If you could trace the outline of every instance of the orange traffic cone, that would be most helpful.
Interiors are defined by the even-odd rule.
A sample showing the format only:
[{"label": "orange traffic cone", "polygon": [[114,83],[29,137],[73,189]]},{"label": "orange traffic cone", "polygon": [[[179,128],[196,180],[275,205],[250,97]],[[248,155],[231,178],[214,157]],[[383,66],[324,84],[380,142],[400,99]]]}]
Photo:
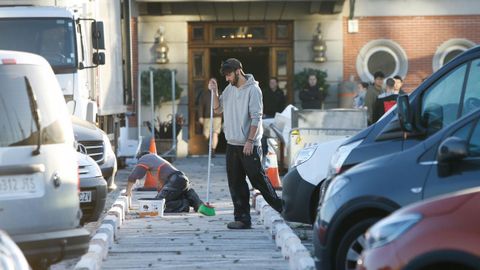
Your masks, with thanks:
[{"label": "orange traffic cone", "polygon": [[[143,188],[146,189],[157,189],[157,181],[152,173],[153,172],[148,171],[147,172]],[[153,136],[152,137],[150,141],[149,152],[152,154],[157,154],[155,140]]]},{"label": "orange traffic cone", "polygon": [[150,140],[149,152],[152,154],[157,154],[156,145],[155,138],[152,136]]},{"label": "orange traffic cone", "polygon": [[279,175],[278,168],[277,157],[274,151],[269,151],[266,156],[265,164],[265,168],[266,174],[270,181],[274,189],[279,190],[283,189],[282,188],[282,187]]}]

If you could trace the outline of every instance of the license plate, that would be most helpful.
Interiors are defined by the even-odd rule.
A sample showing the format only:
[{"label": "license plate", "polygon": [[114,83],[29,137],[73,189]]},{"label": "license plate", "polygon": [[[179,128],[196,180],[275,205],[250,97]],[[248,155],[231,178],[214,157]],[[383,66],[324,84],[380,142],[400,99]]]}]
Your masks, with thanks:
[{"label": "license plate", "polygon": [[91,191],[83,191],[79,193],[80,203],[87,203],[92,201]]},{"label": "license plate", "polygon": [[0,176],[0,197],[12,197],[37,195],[41,193],[43,185],[42,184],[42,179],[41,175],[35,174],[31,174],[27,175],[20,175]]}]

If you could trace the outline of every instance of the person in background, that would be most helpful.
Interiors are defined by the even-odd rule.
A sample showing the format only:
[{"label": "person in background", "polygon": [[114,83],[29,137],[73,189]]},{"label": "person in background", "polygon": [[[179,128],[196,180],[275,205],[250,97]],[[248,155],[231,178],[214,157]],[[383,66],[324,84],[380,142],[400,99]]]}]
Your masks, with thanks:
[{"label": "person in background", "polygon": [[228,229],[251,229],[250,201],[250,194],[248,184],[246,180],[247,175],[252,186],[260,191],[265,200],[278,212],[282,212],[282,201],[277,195],[261,164],[261,145],[260,141],[262,136],[262,93],[252,74],[244,74],[241,62],[234,58],[229,58],[221,64],[220,72],[229,83],[219,98],[218,91],[218,84],[214,81],[210,81],[209,88],[214,94],[214,108],[217,113],[223,112],[224,122],[224,131],[227,142],[226,157],[226,166],[229,189],[234,207],[234,220],[226,225]]},{"label": "person in background", "polygon": [[325,98],[325,92],[320,90],[317,84],[318,80],[315,74],[310,74],[308,77],[308,84],[306,88],[301,91],[300,90],[299,97],[301,101],[302,109],[321,109]]},{"label": "person in background", "polygon": [[402,89],[404,82],[401,76],[397,75],[392,78],[395,80],[395,87],[394,87],[396,94],[403,95],[407,93]]},{"label": "person in background", "polygon": [[[211,91],[207,90],[203,92],[199,104],[199,121],[203,128],[203,134],[207,140],[209,139],[210,133],[210,121]],[[212,157],[215,157],[215,153],[218,142],[218,138],[221,131],[222,119],[222,114],[217,113],[213,112],[213,120],[212,141],[211,148]],[[217,80],[215,78],[211,78],[210,80]]]},{"label": "person in background", "polygon": [[368,83],[364,82],[359,82],[357,85],[356,94],[353,101],[353,108],[357,109],[361,109],[365,107],[365,98],[368,86]]},{"label": "person in background", "polygon": [[383,91],[383,84],[385,77],[384,73],[380,71],[378,71],[374,73],[374,80],[373,84],[368,87],[367,92],[365,98],[365,107],[367,107],[367,115],[368,125],[370,125],[374,123],[373,118],[373,109],[375,105],[378,95],[380,95]]},{"label": "person in background", "polygon": [[377,98],[373,112],[373,122],[375,122],[383,116],[383,114],[392,108],[396,103],[398,95],[395,90],[394,85],[395,87],[395,80],[392,78],[388,78],[386,81],[386,88],[384,93],[380,94]]},{"label": "person in background", "polygon": [[197,212],[199,208],[203,203],[196,192],[190,186],[190,182],[186,175],[160,156],[146,152],[141,154],[141,155],[135,168],[128,177],[127,187],[125,195],[130,198],[133,186],[137,179],[142,179],[147,174],[151,174],[157,182],[157,187],[158,193],[155,198],[158,199],[165,199],[165,213],[186,212],[190,212],[190,205]]},{"label": "person in background", "polygon": [[[285,109],[286,105],[286,100],[285,95],[282,89],[280,89],[278,85],[278,81],[276,77],[271,77],[269,81],[269,87],[263,90],[262,89],[263,105],[263,118],[274,118],[276,113],[281,113]],[[263,134],[261,141],[263,157],[267,156],[268,148],[267,137]]]},{"label": "person in background", "polygon": [[285,109],[286,103],[286,99],[283,90],[278,87],[278,81],[276,77],[271,77],[269,81],[269,87],[262,91],[263,101],[263,118],[273,118],[277,112],[280,113]]}]

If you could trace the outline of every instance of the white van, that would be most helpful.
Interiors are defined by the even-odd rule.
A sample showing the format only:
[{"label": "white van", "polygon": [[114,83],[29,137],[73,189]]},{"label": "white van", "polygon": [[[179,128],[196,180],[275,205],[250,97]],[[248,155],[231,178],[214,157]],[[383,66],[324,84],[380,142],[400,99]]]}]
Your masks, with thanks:
[{"label": "white van", "polygon": [[6,231],[22,250],[33,268],[45,268],[49,265],[64,258],[77,257],[87,252],[90,233],[79,225],[81,213],[79,206],[79,187],[78,166],[71,121],[59,84],[48,62],[42,57],[32,54],[0,50],[0,224],[0,228]]}]

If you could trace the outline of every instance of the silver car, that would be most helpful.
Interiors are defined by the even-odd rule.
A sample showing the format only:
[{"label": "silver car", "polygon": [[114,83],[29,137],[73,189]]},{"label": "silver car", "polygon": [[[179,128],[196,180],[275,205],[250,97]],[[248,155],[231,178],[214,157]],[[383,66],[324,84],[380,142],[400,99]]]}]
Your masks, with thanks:
[{"label": "silver car", "polygon": [[[80,194],[79,192],[80,205],[83,215],[81,221],[81,223],[97,221],[102,213],[105,206],[107,194],[107,184],[97,163],[89,156],[85,153],[77,152],[77,156],[79,168],[80,186]],[[86,149],[80,143],[77,149]]]},{"label": "silver car", "polygon": [[76,257],[88,252],[89,232],[80,226],[81,212],[79,206],[78,187],[79,183],[78,168],[71,122],[60,87],[50,66],[44,58],[33,54],[0,50],[0,222],[0,227],[8,233],[24,253],[33,268],[45,268],[49,265],[64,258]]}]

